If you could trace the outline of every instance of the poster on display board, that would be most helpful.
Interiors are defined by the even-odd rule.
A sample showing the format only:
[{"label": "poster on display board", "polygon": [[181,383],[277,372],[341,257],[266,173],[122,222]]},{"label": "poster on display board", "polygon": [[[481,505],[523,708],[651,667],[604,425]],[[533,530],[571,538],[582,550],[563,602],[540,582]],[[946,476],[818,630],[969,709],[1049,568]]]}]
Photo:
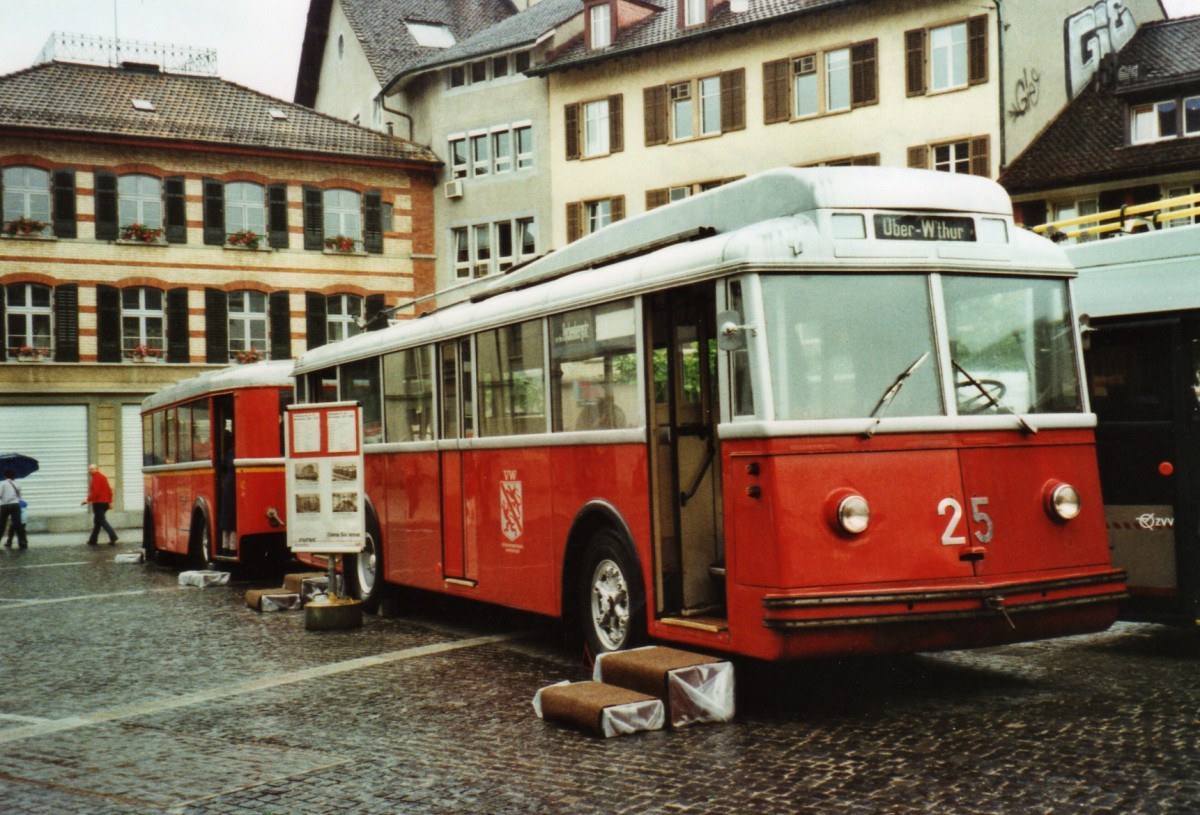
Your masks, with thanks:
[{"label": "poster on display board", "polygon": [[288,545],[296,553],[341,554],[362,552],[365,532],[361,407],[354,402],[289,405],[286,416],[286,488],[289,508]]}]

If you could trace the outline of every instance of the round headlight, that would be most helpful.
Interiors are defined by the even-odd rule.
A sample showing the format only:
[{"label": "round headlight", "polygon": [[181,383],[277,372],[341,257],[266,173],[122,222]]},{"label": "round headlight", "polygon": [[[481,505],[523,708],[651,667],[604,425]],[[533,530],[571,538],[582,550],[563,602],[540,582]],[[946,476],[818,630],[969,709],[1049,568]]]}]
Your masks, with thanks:
[{"label": "round headlight", "polygon": [[1069,484],[1059,482],[1049,485],[1047,496],[1047,510],[1054,519],[1068,521],[1078,516],[1081,510],[1081,499],[1077,490]]},{"label": "round headlight", "polygon": [[870,516],[870,508],[865,498],[857,494],[850,494],[840,501],[837,508],[836,515],[839,526],[845,533],[857,535],[865,531],[868,527]]}]

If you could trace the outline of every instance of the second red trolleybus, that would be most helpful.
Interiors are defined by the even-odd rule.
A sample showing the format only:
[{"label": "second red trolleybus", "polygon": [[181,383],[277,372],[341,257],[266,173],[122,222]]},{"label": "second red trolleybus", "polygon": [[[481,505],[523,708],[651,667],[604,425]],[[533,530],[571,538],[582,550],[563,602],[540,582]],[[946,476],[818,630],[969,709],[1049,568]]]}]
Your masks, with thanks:
[{"label": "second red trolleybus", "polygon": [[283,449],[281,415],[293,397],[292,360],[233,366],[176,383],[146,398],[142,404],[145,495],[143,545],[149,560],[161,554],[178,556],[203,569],[216,565],[279,566],[288,560]]},{"label": "second red trolleybus", "polygon": [[1014,228],[1009,198],[986,179],[913,170],[829,168],[767,172],[610,226],[485,286],[470,300],[303,354],[295,368],[299,401],[354,400],[363,406],[368,549],[347,565],[352,584],[372,603],[386,583],[438,591],[562,618],[580,628],[592,652],[620,649],[645,637],[766,659],[970,647],[1104,629],[1124,594],[1123,574],[1111,566],[1069,288],[1072,268],[1052,242]]}]

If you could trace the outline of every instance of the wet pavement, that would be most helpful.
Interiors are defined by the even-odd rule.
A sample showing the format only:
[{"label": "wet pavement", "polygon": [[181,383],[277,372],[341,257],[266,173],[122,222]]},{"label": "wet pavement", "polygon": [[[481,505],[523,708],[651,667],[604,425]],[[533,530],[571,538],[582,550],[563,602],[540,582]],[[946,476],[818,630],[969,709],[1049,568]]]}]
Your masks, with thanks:
[{"label": "wet pavement", "polygon": [[1193,632],[1123,623],[1102,634],[967,652],[770,666],[738,661],[736,721],[604,740],[537,720],[529,703],[538,687],[590,675],[549,620],[423,595],[405,595],[396,616],[367,618],[361,630],[307,633],[301,612],[257,613],[243,603],[246,589],[279,585],[279,578],[202,589],[179,587],[176,568],[113,562],[116,553],[137,551],[137,531],[123,532],[118,547],[87,547],[73,536],[34,536],[26,552],[0,549],[0,689],[0,813],[105,815],[275,813],[827,813],[845,815],[1089,813],[1184,815],[1200,811],[1200,642]]}]

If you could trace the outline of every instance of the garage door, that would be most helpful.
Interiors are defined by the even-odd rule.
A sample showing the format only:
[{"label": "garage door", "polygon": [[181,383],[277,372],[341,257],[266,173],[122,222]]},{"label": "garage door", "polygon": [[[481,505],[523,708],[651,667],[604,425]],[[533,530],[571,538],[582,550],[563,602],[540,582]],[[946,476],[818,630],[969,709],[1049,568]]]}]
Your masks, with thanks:
[{"label": "garage door", "polygon": [[17,483],[29,505],[30,518],[86,513],[87,509],[80,505],[88,493],[88,456],[87,407],[75,406],[0,406],[0,452],[15,452],[31,456],[39,461],[40,470]]},{"label": "garage door", "polygon": [[143,459],[142,430],[140,414],[140,405],[122,405],[122,503],[119,508],[129,511],[140,510],[144,505],[144,492],[142,470]]}]

